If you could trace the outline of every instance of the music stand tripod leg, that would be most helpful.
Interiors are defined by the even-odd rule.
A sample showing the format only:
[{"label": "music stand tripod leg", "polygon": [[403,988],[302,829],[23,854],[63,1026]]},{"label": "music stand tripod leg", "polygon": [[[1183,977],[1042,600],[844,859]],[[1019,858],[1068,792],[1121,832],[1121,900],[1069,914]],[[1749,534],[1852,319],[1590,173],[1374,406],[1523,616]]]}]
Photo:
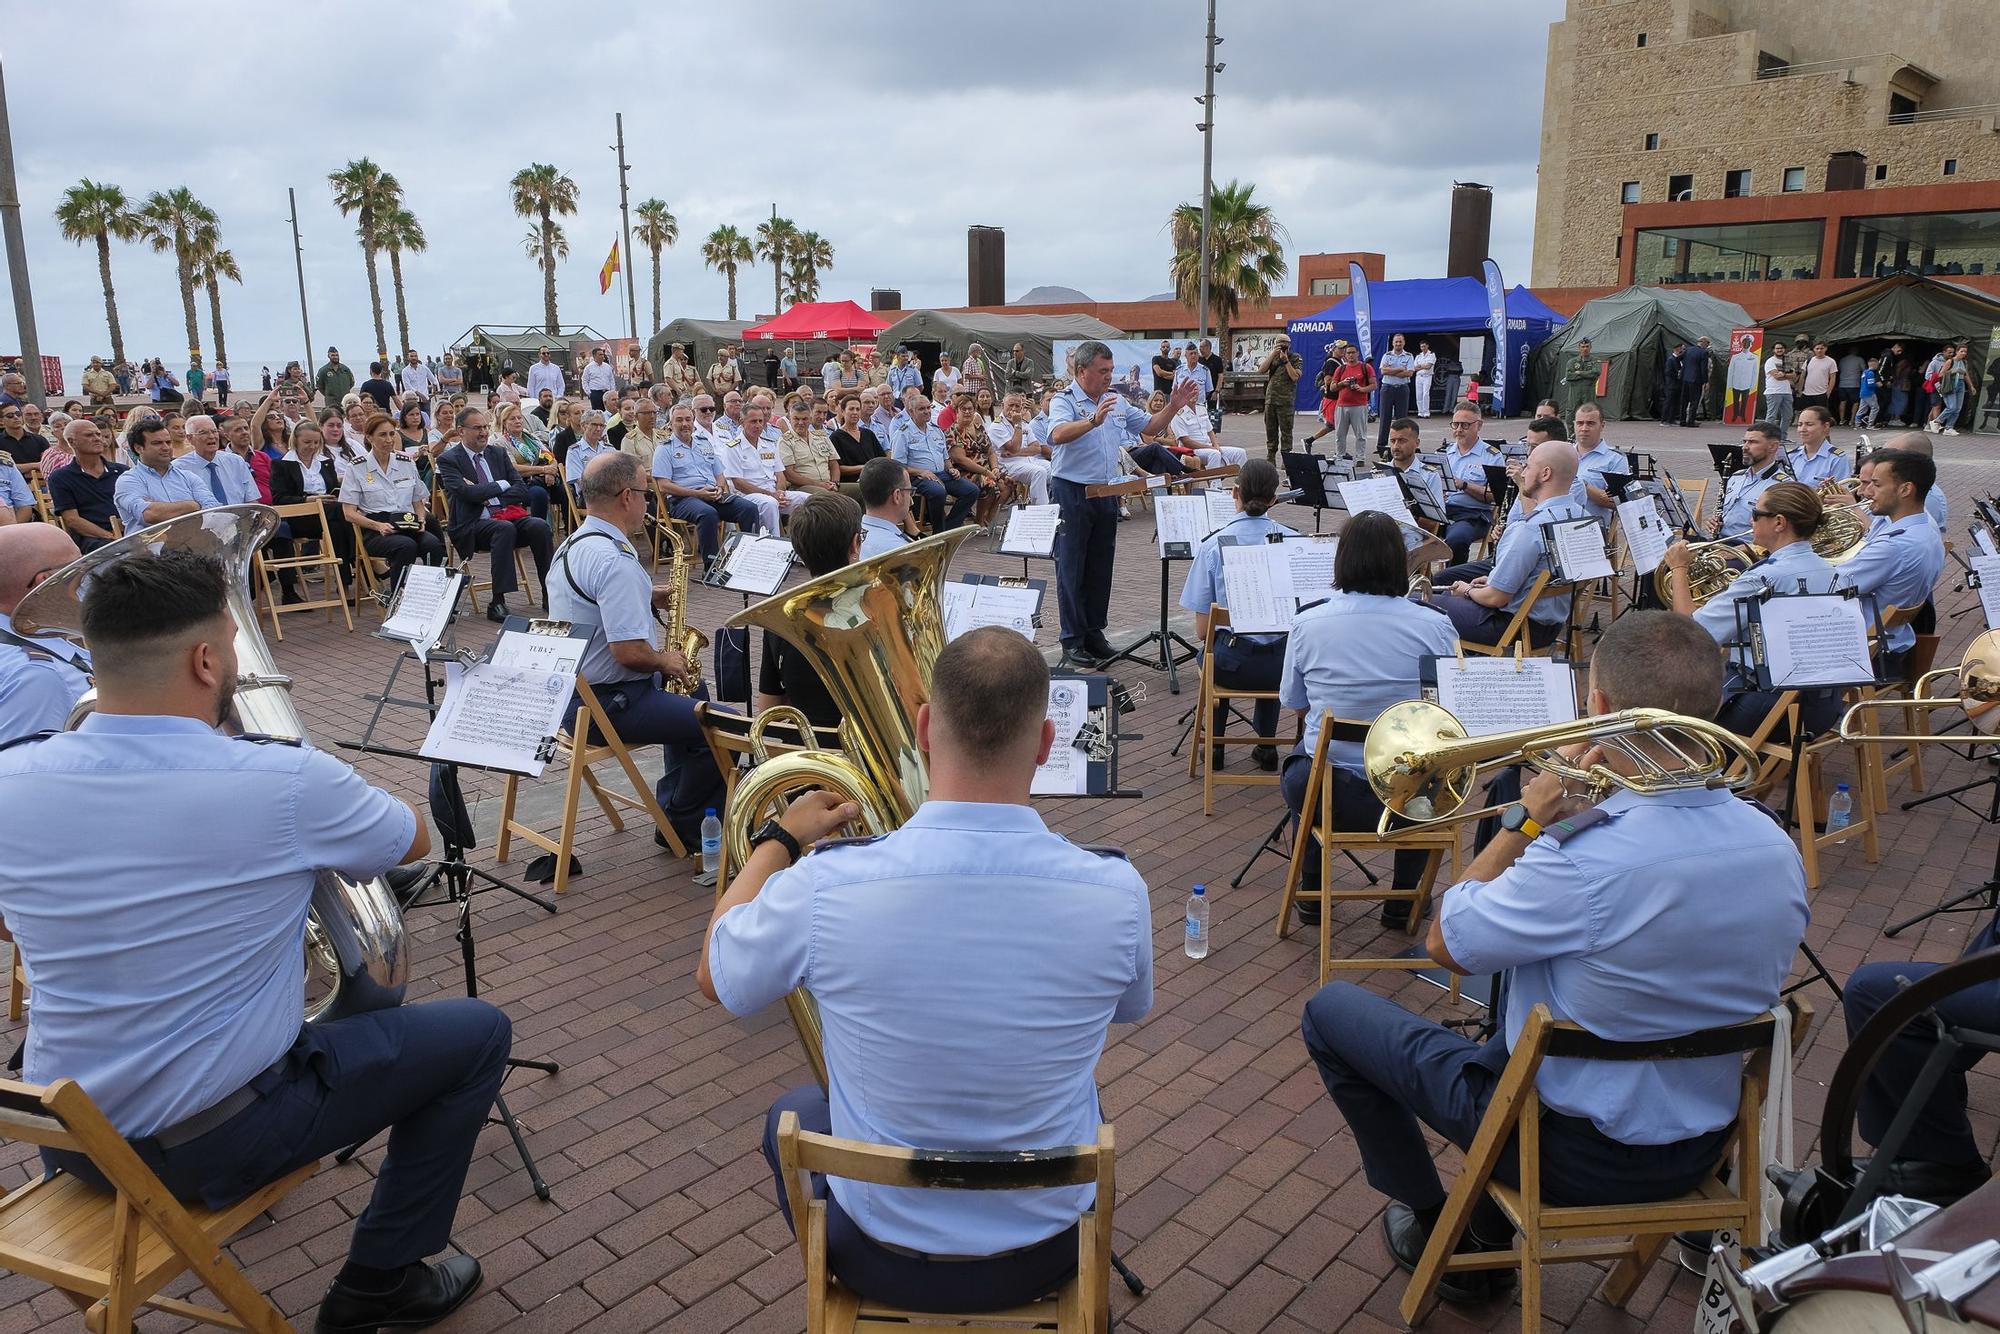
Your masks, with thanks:
[{"label": "music stand tripod leg", "polygon": [[[2000,840],[1996,840],[1993,869],[1985,883],[1886,928],[1883,934],[1892,938],[1911,927],[1944,913],[1975,911],[1992,911],[2000,908]],[[1989,825],[2000,824],[2000,774],[1995,779],[1983,780],[1993,782],[1993,793],[1985,819]]]}]

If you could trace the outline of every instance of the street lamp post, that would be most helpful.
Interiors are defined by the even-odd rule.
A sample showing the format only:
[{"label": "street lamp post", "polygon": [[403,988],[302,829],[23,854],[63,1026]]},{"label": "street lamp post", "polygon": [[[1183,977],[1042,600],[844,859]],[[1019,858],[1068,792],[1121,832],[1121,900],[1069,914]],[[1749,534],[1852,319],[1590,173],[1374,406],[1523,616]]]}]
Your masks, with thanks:
[{"label": "street lamp post", "polygon": [[16,314],[17,331],[28,400],[39,405],[46,405],[46,389],[41,361],[28,272],[3,74],[0,74],[0,232],[4,232],[8,268]]},{"label": "street lamp post", "polygon": [[1203,135],[1203,164],[1201,196],[1200,267],[1198,325],[1200,338],[1207,339],[1209,332],[1211,265],[1210,242],[1212,206],[1212,166],[1215,111],[1215,76],[1219,68],[1215,58],[1215,50],[1220,40],[1216,35],[1216,0],[1208,0],[1204,67],[1205,71],[1204,120],[1198,127]]}]

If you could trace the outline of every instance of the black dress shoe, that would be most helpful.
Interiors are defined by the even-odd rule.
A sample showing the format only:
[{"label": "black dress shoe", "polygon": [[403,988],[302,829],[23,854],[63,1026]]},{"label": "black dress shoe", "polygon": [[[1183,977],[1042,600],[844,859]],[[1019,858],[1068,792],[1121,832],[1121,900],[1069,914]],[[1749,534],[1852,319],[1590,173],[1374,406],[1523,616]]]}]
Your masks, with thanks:
[{"label": "black dress shoe", "polygon": [[1378,920],[1382,926],[1397,929],[1405,929],[1408,924],[1412,906],[1409,901],[1383,901],[1378,911]]},{"label": "black dress shoe", "polygon": [[496,598],[489,602],[485,615],[488,620],[496,624],[504,624],[509,614],[508,610],[503,600]]},{"label": "black dress shoe", "polygon": [[435,1264],[410,1266],[400,1286],[386,1293],[365,1293],[354,1290],[335,1278],[322,1302],[315,1326],[316,1334],[373,1334],[382,1329],[422,1327],[438,1322],[462,1305],[477,1290],[482,1274],[477,1260],[467,1255],[456,1255]]},{"label": "black dress shoe", "polygon": [[1274,746],[1259,746],[1252,749],[1252,759],[1258,769],[1269,772],[1276,772],[1279,766],[1278,752]]},{"label": "black dress shoe", "polygon": [[1074,671],[1097,671],[1103,664],[1103,659],[1081,644],[1066,647],[1057,665],[1059,670]]},{"label": "black dress shoe", "polygon": [[1100,630],[1087,634],[1083,642],[1084,648],[1100,661],[1107,661],[1117,656],[1117,651]]},{"label": "black dress shoe", "polygon": [[[1408,1206],[1392,1202],[1385,1209],[1382,1226],[1386,1246],[1395,1262],[1407,1272],[1414,1273],[1429,1240],[1430,1229]],[[1442,1300],[1459,1305],[1478,1305],[1511,1290],[1517,1276],[1513,1270],[1501,1269],[1489,1271],[1446,1272],[1440,1275],[1436,1291]],[[1482,1245],[1468,1230],[1461,1238],[1454,1253],[1468,1253],[1501,1248]]]}]

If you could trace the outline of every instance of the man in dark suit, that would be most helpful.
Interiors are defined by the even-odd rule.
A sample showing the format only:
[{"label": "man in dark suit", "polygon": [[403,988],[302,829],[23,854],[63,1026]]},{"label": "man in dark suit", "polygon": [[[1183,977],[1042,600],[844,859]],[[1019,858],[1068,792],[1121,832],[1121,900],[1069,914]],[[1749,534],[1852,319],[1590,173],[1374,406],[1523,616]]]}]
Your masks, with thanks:
[{"label": "man in dark suit", "polygon": [[1685,340],[1676,340],[1663,359],[1659,389],[1659,411],[1657,419],[1662,425],[1678,424],[1681,419],[1682,375],[1687,344]]},{"label": "man in dark suit", "polygon": [[1684,349],[1681,376],[1681,425],[1692,428],[1698,424],[1705,401],[1706,390],[1711,368],[1711,355],[1708,336],[1703,336]]},{"label": "man in dark suit", "polygon": [[[523,543],[531,549],[546,603],[546,577],[552,554],[551,530],[546,522],[525,513],[530,493],[506,448],[487,443],[490,420],[485,410],[467,407],[457,415],[461,440],[438,458],[439,479],[449,499],[450,538],[459,552],[468,556],[481,549],[491,549],[492,597],[487,609],[488,620],[503,623],[508,614],[504,598],[517,588],[514,550]],[[498,513],[510,507],[524,511],[519,517],[501,518]],[[470,450],[466,441],[482,446]]]}]

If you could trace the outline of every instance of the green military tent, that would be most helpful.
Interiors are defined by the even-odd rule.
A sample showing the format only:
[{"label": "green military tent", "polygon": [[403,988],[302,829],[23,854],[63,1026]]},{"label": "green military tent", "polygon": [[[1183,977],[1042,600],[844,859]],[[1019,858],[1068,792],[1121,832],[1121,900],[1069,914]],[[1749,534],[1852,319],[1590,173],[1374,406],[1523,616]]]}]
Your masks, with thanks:
[{"label": "green military tent", "polygon": [[1709,337],[1713,358],[1709,384],[1711,398],[1717,393],[1732,329],[1757,324],[1742,307],[1700,291],[1634,286],[1591,300],[1537,350],[1530,363],[1529,380],[1537,398],[1553,396],[1563,366],[1575,355],[1576,344],[1588,337],[1594,354],[1608,363],[1607,391],[1599,398],[1607,418],[1622,420],[1658,418],[1662,366],[1675,343]]},{"label": "green military tent", "polygon": [[1913,273],[1896,273],[1769,318],[1763,325],[1776,337],[1805,334],[1833,345],[1898,339],[1918,346],[1966,339],[1982,349],[1992,329],[2000,323],[2000,299],[1977,289]]},{"label": "green military tent", "polygon": [[646,352],[653,374],[657,376],[674,343],[683,344],[689,360],[703,376],[714,361],[717,349],[722,344],[741,345],[743,331],[751,326],[755,321],[713,320],[679,318],[664,326],[648,342]]},{"label": "green military tent", "polygon": [[899,346],[907,345],[916,352],[926,380],[937,366],[939,351],[947,352],[962,363],[970,343],[979,342],[996,363],[1007,359],[1015,342],[1021,343],[1037,377],[1051,377],[1053,342],[1063,339],[1123,339],[1125,333],[1092,316],[1080,314],[1049,315],[992,313],[980,310],[920,310],[908,313],[887,328],[876,341],[882,357],[892,357]]}]

